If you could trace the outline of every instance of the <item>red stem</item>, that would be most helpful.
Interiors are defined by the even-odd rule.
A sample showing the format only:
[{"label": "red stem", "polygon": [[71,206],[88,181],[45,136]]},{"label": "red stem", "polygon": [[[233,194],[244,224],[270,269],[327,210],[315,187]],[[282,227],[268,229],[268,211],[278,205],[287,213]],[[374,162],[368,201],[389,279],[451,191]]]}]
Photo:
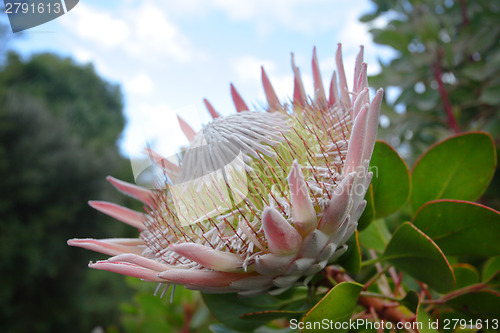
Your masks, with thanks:
[{"label": "red stem", "polygon": [[[364,307],[369,310],[375,311],[377,313],[378,317],[383,319],[388,320],[394,323],[401,322],[409,322],[414,321],[414,315],[410,313],[403,312],[400,307],[396,307],[393,303],[388,303],[379,299],[374,297],[360,296],[357,302]],[[330,266],[326,268],[327,275],[334,279],[334,280],[338,282],[353,281],[353,279],[346,274],[341,272],[337,270],[334,267]]]},{"label": "red stem", "polygon": [[184,319],[184,323],[183,327],[181,331],[183,333],[188,333],[190,332],[190,328],[191,320],[193,313],[191,306],[189,304],[185,304],[184,307],[184,311],[185,315]]},{"label": "red stem", "polygon": [[448,97],[448,94],[445,88],[444,84],[442,80],[442,68],[441,64],[442,52],[439,52],[436,60],[433,65],[433,69],[434,77],[438,84],[438,89],[447,115],[449,128],[453,130],[455,133],[459,133],[460,131],[458,124],[453,113],[453,109]]},{"label": "red stem", "polygon": [[460,0],[461,13],[462,17],[462,22],[464,26],[465,26],[469,24],[469,20],[468,18],[467,9],[466,0]]}]

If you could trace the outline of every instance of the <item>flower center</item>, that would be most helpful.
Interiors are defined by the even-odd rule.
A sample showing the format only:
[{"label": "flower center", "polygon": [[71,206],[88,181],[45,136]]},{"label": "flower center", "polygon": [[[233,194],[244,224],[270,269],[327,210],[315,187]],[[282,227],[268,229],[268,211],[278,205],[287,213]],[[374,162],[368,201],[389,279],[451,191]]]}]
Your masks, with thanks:
[{"label": "flower center", "polygon": [[346,151],[351,119],[338,116],[345,113],[335,107],[324,111],[307,104],[307,117],[285,113],[242,112],[223,118],[217,118],[196,135],[190,146],[183,155],[181,170],[177,179],[158,194],[157,201],[160,207],[150,210],[151,219],[147,229],[141,235],[152,252],[170,264],[194,264],[169,250],[167,244],[182,242],[192,242],[206,245],[218,250],[241,254],[248,263],[258,250],[242,231],[241,225],[251,232],[256,240],[265,244],[261,220],[261,214],[266,206],[274,207],[287,219],[291,220],[291,208],[289,186],[286,178],[295,159],[300,164],[314,204],[322,212],[340,178]]},{"label": "flower center", "polygon": [[247,111],[216,119],[198,133],[183,157],[183,165],[179,176],[175,182],[177,184],[185,182],[216,172],[232,162],[241,155],[245,163],[250,163],[251,157],[260,158],[259,154],[270,157],[276,154],[269,146],[274,146],[285,140],[283,134],[290,130],[290,123],[286,114],[278,113],[251,112]]}]

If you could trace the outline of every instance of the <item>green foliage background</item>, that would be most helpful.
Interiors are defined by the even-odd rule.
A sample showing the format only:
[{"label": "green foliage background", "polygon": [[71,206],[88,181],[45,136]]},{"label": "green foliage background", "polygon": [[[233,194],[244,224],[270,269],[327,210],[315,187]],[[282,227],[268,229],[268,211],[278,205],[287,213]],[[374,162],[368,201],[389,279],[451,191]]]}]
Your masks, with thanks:
[{"label": "green foliage background", "polygon": [[[379,74],[369,78],[370,86],[393,90],[395,96],[385,100],[383,114],[390,119],[390,125],[380,131],[379,136],[394,146],[404,148],[404,157],[413,162],[430,144],[448,136],[453,130],[446,112],[445,99],[449,100],[452,113],[461,131],[474,130],[484,130],[490,132],[497,142],[500,134],[500,51],[500,27],[499,23],[500,5],[496,0],[477,0],[473,1],[449,0],[372,0],[376,9],[359,19],[370,26],[377,20],[386,20],[387,24],[382,27],[370,29],[375,43],[389,47],[395,52],[395,56],[390,62],[381,61],[382,70]],[[439,90],[439,80],[446,91],[446,97]]]},{"label": "green foliage background", "polygon": [[1,327],[3,332],[89,332],[94,326],[115,324],[119,313],[116,302],[125,299],[130,290],[122,277],[89,271],[84,263],[99,258],[92,253],[71,248],[66,245],[66,240],[77,235],[87,235],[93,237],[134,236],[135,232],[119,223],[110,222],[107,217],[90,209],[86,203],[90,198],[112,200],[124,203],[123,197],[116,194],[104,180],[105,175],[112,174],[126,179],[130,177],[129,162],[118,154],[117,141],[123,128],[122,99],[120,89],[98,77],[91,65],[81,66],[70,60],[47,54],[36,55],[24,61],[16,53],[9,53],[0,73],[0,172],[2,176],[0,208],[0,297]]}]

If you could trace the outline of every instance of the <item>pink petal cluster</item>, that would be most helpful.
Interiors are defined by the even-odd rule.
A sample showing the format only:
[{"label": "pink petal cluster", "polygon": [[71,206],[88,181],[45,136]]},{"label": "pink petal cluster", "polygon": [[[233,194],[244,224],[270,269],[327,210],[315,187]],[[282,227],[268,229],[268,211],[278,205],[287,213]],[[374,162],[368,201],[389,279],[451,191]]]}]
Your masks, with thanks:
[{"label": "pink petal cluster", "polygon": [[[81,247],[112,256],[108,259],[88,264],[92,268],[106,270],[168,285],[177,284],[207,292],[235,292],[246,296],[267,292],[278,294],[298,284],[308,283],[313,276],[344,253],[347,248],[346,242],[351,236],[366,205],[364,197],[372,176],[368,169],[376,137],[382,94],[380,89],[370,103],[366,67],[363,61],[363,47],[356,59],[353,90],[348,90],[339,43],[336,59],[338,74],[334,72],[327,99],[314,48],[312,64],[315,96],[311,99],[306,96],[299,70],[295,65],[292,53],[292,67],[294,74],[294,90],[291,104],[282,103],[278,98],[266,73],[262,67],[262,81],[268,104],[267,112],[251,111],[233,85],[230,91],[238,114],[222,117],[206,99],[205,104],[214,121],[198,134],[179,116],[179,124],[191,144],[179,166],[151,150],[147,152],[156,164],[166,171],[166,187],[150,190],[109,177],[109,181],[119,190],[143,202],[147,210],[144,214],[109,202],[91,201],[90,206],[141,231],[138,239],[71,239],[69,245]],[[211,164],[214,160],[227,161],[229,156],[235,156],[238,151],[242,157],[241,167],[224,168],[227,172],[209,179],[204,177],[208,172],[217,173],[221,165]],[[175,201],[176,184],[188,184],[178,190],[184,199]],[[230,200],[225,200],[221,183],[231,189]],[[203,145],[210,148],[197,155],[192,152]],[[201,218],[192,217],[200,206],[204,209]],[[242,182],[234,170],[240,170],[248,182]],[[198,180],[190,183],[194,175]],[[230,201],[231,205],[222,207]]]}]

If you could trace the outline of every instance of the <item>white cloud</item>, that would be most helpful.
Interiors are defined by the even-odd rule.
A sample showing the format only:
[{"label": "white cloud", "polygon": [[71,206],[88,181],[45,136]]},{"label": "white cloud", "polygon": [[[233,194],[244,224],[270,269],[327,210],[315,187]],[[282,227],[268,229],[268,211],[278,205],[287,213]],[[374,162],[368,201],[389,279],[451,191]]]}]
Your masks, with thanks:
[{"label": "white cloud", "polygon": [[257,57],[250,55],[244,55],[237,58],[232,61],[232,68],[236,75],[236,79],[253,83],[260,82],[261,78],[261,66],[265,66],[264,67],[268,75],[274,72],[276,66],[274,62],[269,60],[261,59]]},{"label": "white cloud", "polygon": [[106,78],[112,78],[116,81],[116,76],[114,70],[109,66],[109,62],[97,52],[94,50],[84,48],[77,46],[72,51],[74,58],[80,63],[85,64],[92,63],[97,72],[98,73]]},{"label": "white cloud", "polygon": [[242,0],[209,0],[209,9],[221,10],[231,19],[237,21],[252,21],[257,27],[259,31],[266,31],[274,29],[280,26],[293,31],[309,34],[339,26],[341,22],[345,22],[345,17],[344,13],[348,7],[358,7],[363,0],[358,0],[345,3],[341,1],[321,0],[273,0],[275,1],[261,0],[248,1]]},{"label": "white cloud", "polygon": [[127,93],[134,94],[146,94],[152,92],[154,89],[154,84],[151,78],[146,73],[142,73],[129,79],[125,80],[124,85]]},{"label": "white cloud", "polygon": [[173,1],[149,0],[148,3],[154,3],[164,11],[178,17],[207,17],[221,11],[229,20],[241,22],[250,22],[255,27],[256,31],[265,33],[282,28],[292,31],[310,35],[340,27],[346,20],[345,13],[353,8],[358,12],[369,9],[369,0],[361,0],[344,1],[338,0],[253,0],[195,0]]},{"label": "white cloud", "polygon": [[157,151],[165,156],[173,155],[177,153],[180,146],[189,144],[180,128],[176,116],[177,111],[165,104],[158,104],[154,105],[148,104],[133,105],[134,112],[129,114],[129,121],[125,133],[122,145],[126,151],[133,155],[135,155],[146,147],[150,146]]},{"label": "white cloud", "polygon": [[192,57],[192,51],[188,40],[174,23],[168,19],[161,8],[148,3],[142,3],[139,7],[128,13],[129,21],[132,25],[132,39],[125,44],[125,48],[131,53],[148,58],[152,56],[172,58],[178,62],[189,61]]},{"label": "white cloud", "polygon": [[65,21],[67,27],[72,26],[78,36],[84,39],[93,41],[103,46],[111,48],[119,46],[126,41],[130,33],[129,28],[124,21],[113,17],[106,13],[95,10],[91,7],[83,4],[79,4],[74,11],[71,12],[71,19],[68,15]]},{"label": "white cloud", "polygon": [[87,49],[76,47],[73,52],[73,54],[77,61],[81,63],[87,63],[93,61],[94,55]]},{"label": "white cloud", "polygon": [[[368,74],[373,75],[380,72],[380,66],[376,58],[382,58],[389,59],[394,57],[394,51],[387,47],[378,46],[373,42],[369,30],[372,28],[377,27],[381,28],[387,24],[388,20],[386,17],[380,17],[370,24],[363,23],[358,20],[360,12],[353,7],[346,15],[346,24],[344,25],[339,33],[339,39],[342,43],[344,52],[344,59],[354,59],[359,50],[359,46],[362,45],[365,47],[365,61],[368,65]],[[346,66],[346,69],[351,67],[354,68],[353,66]]]},{"label": "white cloud", "polygon": [[81,3],[72,10],[70,15],[66,15],[61,18],[61,23],[68,29],[74,32],[78,38],[84,41],[93,43],[104,51],[112,49],[124,52],[144,62],[149,61],[158,64],[167,64],[169,59],[178,62],[185,62],[192,59],[194,53],[188,38],[184,36],[176,24],[166,16],[163,8],[147,2],[140,2],[139,4],[123,6],[114,12],[107,12],[105,8],[86,5]]},{"label": "white cloud", "polygon": [[217,8],[221,9],[226,12],[228,16],[235,20],[247,20],[255,18],[255,16],[258,12],[257,11],[261,1],[232,0],[213,0],[212,5]]},{"label": "white cloud", "polygon": [[342,44],[343,51],[346,58],[352,58],[354,59],[359,50],[360,45],[364,45],[366,47],[373,45],[369,31],[369,27],[365,24],[358,21],[359,11],[355,10],[350,10],[345,16],[345,20],[346,24],[342,26],[342,28],[339,34],[339,40]]},{"label": "white cloud", "polygon": [[279,75],[270,75],[270,80],[276,93],[278,97],[282,103],[287,102],[292,98],[293,94],[293,82],[294,84],[293,74],[289,74]]}]

